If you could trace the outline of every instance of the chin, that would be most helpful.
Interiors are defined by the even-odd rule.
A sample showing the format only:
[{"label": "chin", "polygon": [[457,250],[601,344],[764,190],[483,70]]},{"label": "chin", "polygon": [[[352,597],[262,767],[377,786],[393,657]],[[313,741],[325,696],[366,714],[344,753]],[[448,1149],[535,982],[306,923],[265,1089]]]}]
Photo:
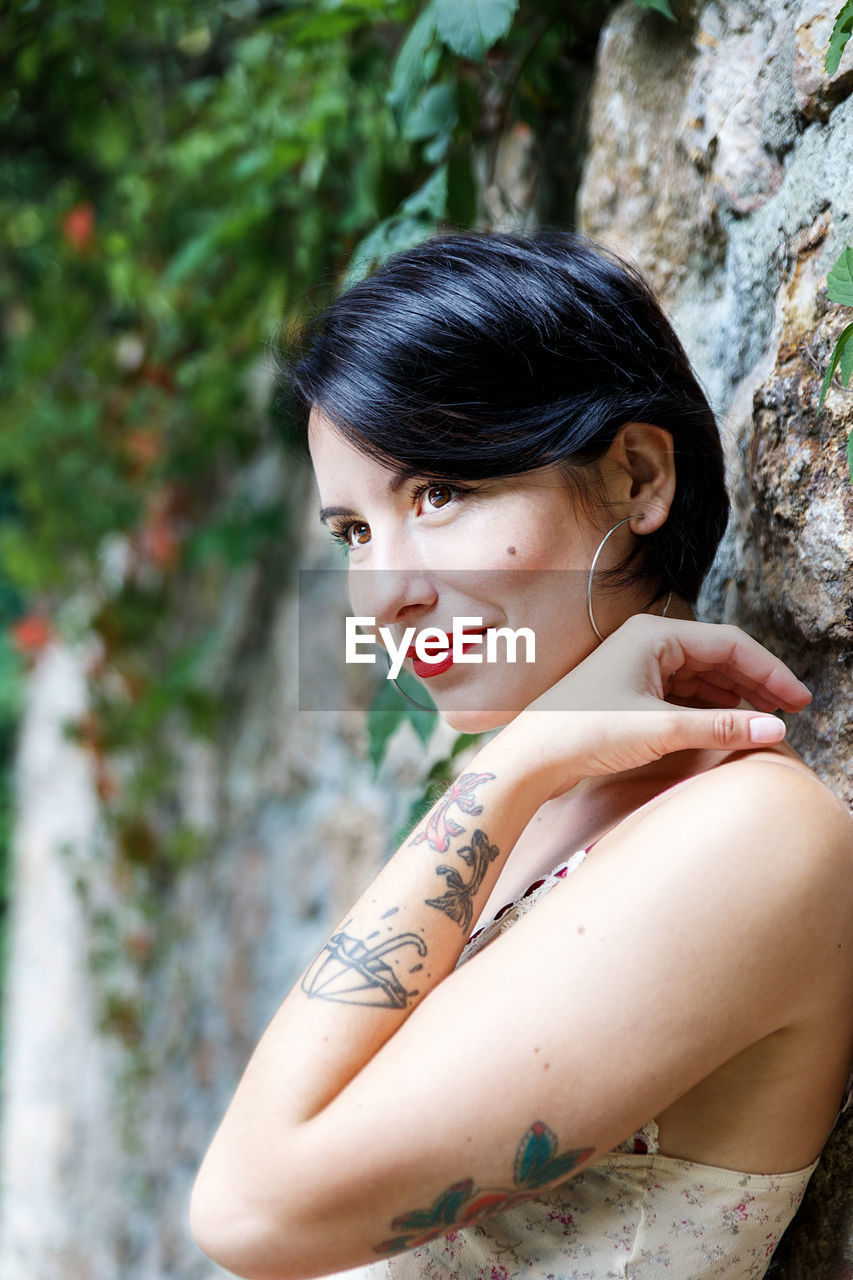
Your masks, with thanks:
[{"label": "chin", "polygon": [[[509,724],[542,690],[538,688],[532,690],[510,682],[497,682],[489,686],[476,688],[457,687],[432,694],[439,714],[444,722],[459,733],[480,734],[495,731]],[[483,706],[483,702],[493,704]]]},{"label": "chin", "polygon": [[465,708],[443,709],[439,708],[439,714],[444,722],[457,732],[468,734],[481,734],[499,729],[506,725],[517,713],[513,711],[480,710]]}]

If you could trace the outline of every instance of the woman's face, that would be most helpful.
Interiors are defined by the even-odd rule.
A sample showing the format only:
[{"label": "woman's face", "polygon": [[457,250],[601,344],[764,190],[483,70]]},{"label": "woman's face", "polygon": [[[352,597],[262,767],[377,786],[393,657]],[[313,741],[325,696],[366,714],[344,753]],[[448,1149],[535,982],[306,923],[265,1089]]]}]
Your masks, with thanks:
[{"label": "woman's face", "polygon": [[[531,629],[535,636],[535,663],[525,662],[525,641],[519,641],[515,663],[507,661],[505,644],[496,643],[498,661],[488,662],[485,639],[466,651],[483,656],[481,664],[454,662],[450,655],[434,666],[409,657],[404,664],[423,681],[443,718],[459,731],[478,732],[503,725],[587,656],[598,643],[589,623],[586,596],[589,567],[603,535],[620,517],[606,512],[603,530],[582,514],[557,469],[550,467],[520,476],[455,485],[426,475],[403,481],[391,470],[357,450],[315,410],[309,426],[309,444],[321,498],[321,519],[348,552],[350,595],[355,615],[375,618],[375,628],[387,627],[398,648],[407,628],[439,628],[450,636],[455,619],[481,619],[463,624],[465,636],[493,628]],[[634,611],[621,595],[616,601],[599,590],[593,599],[597,622],[605,635]],[[612,567],[630,550],[632,536],[626,524],[607,541],[596,570]]]}]

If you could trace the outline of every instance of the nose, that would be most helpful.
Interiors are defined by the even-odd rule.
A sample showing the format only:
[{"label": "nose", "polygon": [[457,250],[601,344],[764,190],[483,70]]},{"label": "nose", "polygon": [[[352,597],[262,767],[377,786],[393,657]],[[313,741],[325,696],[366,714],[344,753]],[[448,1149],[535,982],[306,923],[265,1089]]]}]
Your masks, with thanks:
[{"label": "nose", "polygon": [[423,567],[404,568],[388,566],[383,568],[351,569],[349,585],[350,596],[355,614],[375,617],[377,626],[396,626],[417,625],[418,619],[434,611],[438,595],[437,583]]}]

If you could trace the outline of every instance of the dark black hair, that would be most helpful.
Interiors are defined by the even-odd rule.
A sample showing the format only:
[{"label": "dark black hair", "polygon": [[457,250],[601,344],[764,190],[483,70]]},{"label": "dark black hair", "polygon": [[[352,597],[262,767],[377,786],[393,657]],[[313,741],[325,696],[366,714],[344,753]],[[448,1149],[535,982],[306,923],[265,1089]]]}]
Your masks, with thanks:
[{"label": "dark black hair", "polygon": [[650,602],[671,589],[694,603],[727,524],[728,510],[722,446],[714,416],[675,334],[647,285],[634,269],[579,236],[542,231],[528,236],[480,233],[441,236],[391,258],[377,272],[345,291],[311,328],[307,352],[286,376],[303,444],[311,407],[316,405],[354,446],[401,473],[445,480],[468,480],[520,474],[551,464],[560,464],[568,481],[587,502],[601,493],[597,465],[622,425],[634,421],[657,425],[673,435],[677,493],[663,527],[644,537],[614,573],[617,581],[650,585]]}]

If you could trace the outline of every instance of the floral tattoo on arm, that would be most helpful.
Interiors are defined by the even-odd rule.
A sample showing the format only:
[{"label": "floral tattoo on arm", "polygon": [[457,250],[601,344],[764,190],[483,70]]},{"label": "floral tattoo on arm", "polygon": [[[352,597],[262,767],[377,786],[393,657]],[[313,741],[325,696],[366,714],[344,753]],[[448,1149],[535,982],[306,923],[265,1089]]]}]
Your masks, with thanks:
[{"label": "floral tattoo on arm", "polygon": [[479,815],[482,811],[482,806],[475,803],[474,793],[477,787],[488,781],[494,780],[495,775],[488,773],[468,773],[462,775],[451,785],[431,812],[425,830],[410,840],[410,846],[427,842],[432,850],[439,853],[447,853],[452,838],[465,834],[465,828],[449,815],[449,810],[455,805],[464,812],[473,815]]},{"label": "floral tattoo on arm", "polygon": [[427,1208],[409,1211],[393,1219],[390,1226],[397,1234],[374,1247],[377,1254],[386,1255],[414,1248],[443,1235],[454,1228],[469,1226],[492,1214],[542,1194],[545,1190],[565,1179],[580,1164],[594,1155],[594,1148],[570,1150],[557,1155],[557,1137],[550,1128],[541,1121],[536,1121],[525,1134],[516,1153],[513,1188],[477,1188],[471,1178],[452,1184]]},{"label": "floral tattoo on arm", "polygon": [[[498,846],[492,845],[484,831],[476,828],[469,844],[455,850],[465,865],[471,868],[471,876],[466,880],[457,868],[442,864],[436,868],[437,874],[446,878],[447,890],[443,895],[426,899],[426,904],[444,912],[467,933],[473,918],[473,901],[484,880],[489,865],[500,853]],[[468,773],[461,775],[449,788],[430,814],[426,828],[411,841],[411,845],[426,843],[436,852],[448,853],[452,839],[465,835],[465,828],[449,815],[449,811],[454,805],[465,813],[478,816],[484,807],[476,803],[475,792],[480,785],[494,779],[495,775],[487,773]]]}]

